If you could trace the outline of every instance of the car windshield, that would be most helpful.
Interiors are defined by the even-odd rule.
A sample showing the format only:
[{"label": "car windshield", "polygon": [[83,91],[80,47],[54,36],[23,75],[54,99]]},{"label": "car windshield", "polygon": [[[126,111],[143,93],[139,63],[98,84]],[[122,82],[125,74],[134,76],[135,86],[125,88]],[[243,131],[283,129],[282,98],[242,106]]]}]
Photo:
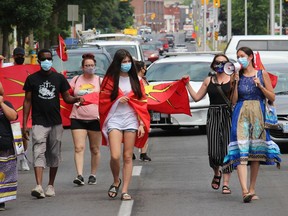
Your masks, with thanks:
[{"label": "car windshield", "polygon": [[288,94],[288,75],[287,77],[288,68],[286,64],[264,64],[265,68],[268,72],[273,74],[277,76],[278,77],[277,82],[277,84],[274,90],[275,93],[278,94]]},{"label": "car windshield", "polygon": [[137,49],[135,45],[106,45],[104,46],[107,51],[111,56],[112,60],[113,59],[115,54],[117,50],[121,49],[125,49],[135,58],[139,60],[138,58]]},{"label": "car windshield", "polygon": [[[77,75],[82,74],[81,64],[82,60],[82,54],[84,53],[69,53],[68,56],[68,61],[63,62],[58,56],[58,55],[53,56],[53,67],[57,70],[55,71],[60,72],[64,70],[67,70],[67,79],[70,79]],[[96,64],[96,74],[100,76],[104,76],[110,64],[110,62],[108,58],[105,54],[101,53],[97,53],[95,54]]]},{"label": "car windshield", "polygon": [[141,45],[142,49],[143,50],[156,50],[157,48],[155,44],[143,44]]},{"label": "car windshield", "polygon": [[148,69],[146,77],[147,77],[148,81],[173,81],[181,79],[183,75],[189,75],[191,81],[198,81],[203,82],[203,81],[207,76],[210,70],[210,62],[169,62],[165,63],[158,63],[151,65]]}]

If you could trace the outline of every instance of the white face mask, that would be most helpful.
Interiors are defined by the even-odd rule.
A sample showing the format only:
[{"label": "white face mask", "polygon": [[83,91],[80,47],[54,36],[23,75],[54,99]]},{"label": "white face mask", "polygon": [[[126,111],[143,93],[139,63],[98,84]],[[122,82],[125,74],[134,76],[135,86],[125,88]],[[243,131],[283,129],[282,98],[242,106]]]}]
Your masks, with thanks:
[{"label": "white face mask", "polygon": [[84,73],[90,74],[94,74],[96,70],[96,69],[94,66],[93,68],[91,67],[87,68],[84,68],[84,71],[83,69]]}]

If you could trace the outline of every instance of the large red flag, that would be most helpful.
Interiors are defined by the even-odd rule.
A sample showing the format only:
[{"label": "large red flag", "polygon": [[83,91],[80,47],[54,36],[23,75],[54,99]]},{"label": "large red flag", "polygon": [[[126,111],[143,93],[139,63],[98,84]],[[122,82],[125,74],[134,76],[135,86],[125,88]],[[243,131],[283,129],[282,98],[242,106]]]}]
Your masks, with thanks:
[{"label": "large red flag", "polygon": [[145,90],[148,100],[148,109],[151,110],[163,113],[172,114],[177,114],[181,113],[186,114],[191,116],[190,108],[189,103],[189,99],[185,83],[189,80],[183,79],[182,80],[176,81],[170,83],[166,83],[155,85],[149,85],[145,86]]},{"label": "large red flag", "polygon": [[[32,74],[40,70],[40,65],[16,65],[14,66],[0,68],[0,82],[2,83],[4,91],[4,99],[11,102],[18,114],[18,119],[22,128],[23,114],[23,105],[25,94],[23,87],[26,79],[28,75]],[[62,122],[64,126],[70,126],[70,121],[69,117],[72,107],[72,105],[65,103],[60,96],[60,102]],[[28,128],[32,126],[31,116],[29,116],[27,124]],[[53,68],[52,71],[56,72]]]},{"label": "large red flag", "polygon": [[[255,58],[255,69],[260,70],[265,70],[265,68],[261,60],[259,52],[257,52],[253,55],[255,56],[254,60]],[[277,84],[278,78],[279,77],[273,74],[268,72],[271,82],[273,88],[275,88]]]},{"label": "large red flag", "polygon": [[56,50],[56,51],[59,57],[62,61],[66,61],[68,60],[68,56],[65,42],[63,38],[60,35],[58,36],[59,44]]}]

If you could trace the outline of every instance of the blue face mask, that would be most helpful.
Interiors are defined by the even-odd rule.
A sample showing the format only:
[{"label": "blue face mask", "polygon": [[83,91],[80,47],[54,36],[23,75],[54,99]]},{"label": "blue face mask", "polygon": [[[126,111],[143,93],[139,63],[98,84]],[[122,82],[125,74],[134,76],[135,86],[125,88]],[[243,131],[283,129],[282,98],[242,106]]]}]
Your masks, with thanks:
[{"label": "blue face mask", "polygon": [[124,72],[129,72],[131,68],[132,64],[131,62],[129,63],[121,63],[121,71]]},{"label": "blue face mask", "polygon": [[47,60],[47,58],[45,61],[41,61],[40,63],[41,67],[44,71],[49,71],[51,69],[52,65],[52,61],[51,60]]},{"label": "blue face mask", "polygon": [[247,58],[245,57],[241,57],[240,59],[239,57],[237,61],[241,64],[244,69],[248,67],[249,63]]},{"label": "blue face mask", "polygon": [[214,69],[217,73],[221,73],[224,72],[224,64],[222,63],[218,63],[220,64],[216,64],[214,65]]}]

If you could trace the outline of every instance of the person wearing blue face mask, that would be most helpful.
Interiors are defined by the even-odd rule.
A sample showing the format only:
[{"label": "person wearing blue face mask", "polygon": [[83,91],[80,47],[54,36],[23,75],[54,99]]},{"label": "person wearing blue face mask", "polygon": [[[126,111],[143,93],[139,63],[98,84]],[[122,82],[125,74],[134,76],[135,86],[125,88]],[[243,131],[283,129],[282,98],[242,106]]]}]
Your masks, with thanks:
[{"label": "person wearing blue face mask", "polygon": [[148,138],[148,131],[150,127],[150,116],[147,109],[147,99],[142,81],[138,76],[135,64],[130,53],[124,49],[119,49],[115,54],[112,62],[108,69],[101,85],[101,89],[99,97],[99,103],[100,125],[102,133],[102,144],[110,147],[110,166],[113,177],[113,181],[108,190],[108,196],[111,198],[116,198],[120,189],[122,181],[120,177],[121,161],[121,155],[123,155],[123,165],[122,174],[123,184],[121,196],[121,200],[125,201],[133,199],[128,192],[128,188],[131,180],[133,164],[132,158],[134,146],[139,148],[143,148]]},{"label": "person wearing blue face mask", "polygon": [[[51,197],[55,195],[54,183],[58,168],[61,156],[61,137],[63,132],[62,121],[60,114],[60,94],[65,102],[71,104],[78,102],[83,102],[83,98],[78,97],[74,97],[69,94],[70,85],[66,79],[62,74],[51,71],[52,63],[52,54],[50,50],[46,49],[43,49],[38,52],[38,62],[41,67],[40,71],[33,73],[27,77],[23,89],[25,92],[25,97],[23,105],[23,138],[29,141],[29,133],[27,129],[27,122],[31,107],[32,107],[32,140],[33,162],[36,181],[36,187],[31,191],[31,195],[39,199],[47,196]],[[43,171],[46,166],[50,167],[48,185],[44,193],[42,186]]]},{"label": "person wearing blue face mask", "polygon": [[[230,177],[232,172],[232,166],[227,166],[222,172],[220,168],[224,165],[223,160],[227,153],[227,149],[229,142],[230,138],[231,120],[229,107],[226,101],[223,96],[224,95],[228,101],[230,90],[230,76],[224,73],[224,66],[228,61],[228,57],[223,54],[216,54],[210,66],[211,70],[210,75],[203,82],[197,93],[190,84],[190,82],[187,82],[186,86],[190,95],[195,102],[199,101],[208,93],[210,101],[210,105],[208,110],[207,119],[207,124],[206,128],[208,141],[208,150],[209,164],[213,171],[214,175],[212,179],[211,186],[214,190],[218,190],[220,187],[222,176],[223,171],[223,179],[222,194],[231,194],[231,190],[229,186]],[[222,96],[219,91],[218,87],[220,87],[223,94]],[[188,76],[184,76],[185,78]]]},{"label": "person wearing blue face mask", "polygon": [[[281,160],[279,156],[280,152],[278,145],[271,140],[269,130],[264,128],[265,104],[266,99],[272,102],[275,100],[275,95],[270,78],[267,72],[263,70],[256,70],[254,62],[254,52],[248,47],[242,47],[237,50],[237,56],[238,62],[242,65],[242,69],[237,73],[231,74],[231,83],[235,83],[235,90],[233,90],[232,100],[232,104],[235,105],[232,116],[232,121],[231,138],[228,149],[228,154],[225,158],[224,162],[231,165],[235,168],[237,167],[237,171],[238,177],[242,191],[243,202],[247,203],[260,198],[256,194],[256,182],[260,165],[260,163],[264,165],[277,165],[279,168]],[[250,182],[249,186],[247,185],[248,179],[248,174],[247,165],[250,164]]]}]

